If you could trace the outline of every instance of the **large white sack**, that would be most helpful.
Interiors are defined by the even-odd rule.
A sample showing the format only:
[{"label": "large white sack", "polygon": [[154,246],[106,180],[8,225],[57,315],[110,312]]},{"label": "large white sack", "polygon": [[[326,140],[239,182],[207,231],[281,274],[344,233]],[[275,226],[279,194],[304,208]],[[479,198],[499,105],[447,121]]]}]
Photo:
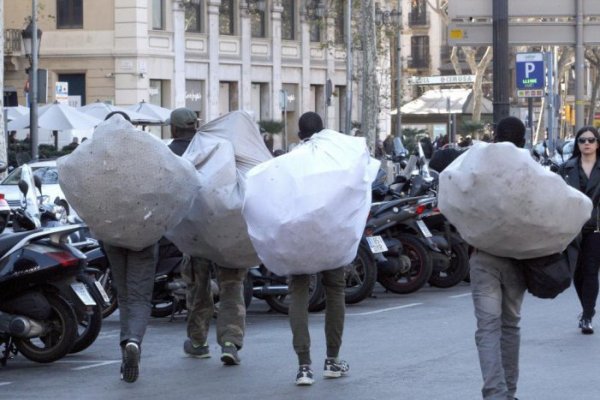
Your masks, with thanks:
[{"label": "large white sack", "polygon": [[365,225],[371,202],[371,184],[376,176],[380,162],[370,157],[364,139],[351,137],[329,130],[323,130],[288,153],[258,166],[249,171],[243,212],[254,247],[265,266],[273,272],[280,275],[314,273],[347,265],[354,259]]},{"label": "large white sack", "polygon": [[245,221],[241,213],[245,188],[245,174],[252,167],[272,158],[256,125],[244,111],[234,111],[201,127],[182,156],[196,165],[198,178],[202,185],[189,212],[183,220],[165,235],[182,251],[193,256],[207,258],[224,267],[241,268],[258,265],[260,261],[249,238]]},{"label": "large white sack", "polygon": [[592,204],[588,197],[566,184],[560,176],[545,169],[531,158],[528,151],[516,147],[511,143],[504,142],[495,144],[478,143],[448,166],[440,175],[439,190],[439,208],[469,244],[493,255],[523,259],[545,256],[564,250],[580,231],[583,225],[591,216]]},{"label": "large white sack", "polygon": [[90,139],[80,144],[74,152],[57,160],[59,183],[69,203],[89,226],[95,236],[106,243],[135,250],[140,250],[158,241],[169,228],[179,223],[190,207],[199,185],[193,164],[177,156],[160,140],[151,134],[136,129],[121,116],[116,115],[98,126]]}]

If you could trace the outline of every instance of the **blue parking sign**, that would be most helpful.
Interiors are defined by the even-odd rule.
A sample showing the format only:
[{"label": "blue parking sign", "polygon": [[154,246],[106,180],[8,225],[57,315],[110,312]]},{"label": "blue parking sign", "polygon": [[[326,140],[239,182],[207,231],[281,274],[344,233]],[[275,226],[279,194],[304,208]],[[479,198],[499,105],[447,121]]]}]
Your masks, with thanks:
[{"label": "blue parking sign", "polygon": [[516,84],[517,92],[519,97],[542,97],[545,84],[545,73],[543,53],[518,53],[516,56]]}]

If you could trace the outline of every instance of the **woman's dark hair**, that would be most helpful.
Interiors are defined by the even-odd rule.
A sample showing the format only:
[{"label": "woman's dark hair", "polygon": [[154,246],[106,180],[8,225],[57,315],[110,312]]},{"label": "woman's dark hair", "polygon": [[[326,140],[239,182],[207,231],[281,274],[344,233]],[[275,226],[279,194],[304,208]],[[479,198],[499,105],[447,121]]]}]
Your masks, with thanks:
[{"label": "woman's dark hair", "polygon": [[578,130],[575,136],[575,142],[573,148],[573,152],[571,158],[581,157],[581,152],[579,148],[578,142],[578,138],[584,133],[589,131],[593,134],[596,139],[596,142],[598,146],[596,150],[596,155],[599,160],[600,158],[600,134],[596,128],[592,126],[584,126]]},{"label": "woman's dark hair", "polygon": [[131,120],[127,113],[126,113],[122,111],[113,111],[106,115],[106,116],[104,120],[106,121],[107,120],[116,114],[118,114],[122,116],[129,122],[131,122]]}]

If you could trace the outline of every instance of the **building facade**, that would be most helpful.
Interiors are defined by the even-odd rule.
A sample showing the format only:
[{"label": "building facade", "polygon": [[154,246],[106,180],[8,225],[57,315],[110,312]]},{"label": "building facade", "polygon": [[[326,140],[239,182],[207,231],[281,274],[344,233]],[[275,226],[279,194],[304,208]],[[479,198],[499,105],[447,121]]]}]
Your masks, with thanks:
[{"label": "building facade", "polygon": [[[208,121],[230,111],[240,109],[250,111],[257,120],[285,120],[290,141],[294,140],[298,116],[305,111],[314,110],[323,116],[330,128],[345,131],[346,68],[344,1],[328,1],[324,10],[314,0],[39,0],[38,25],[42,32],[39,67],[48,70],[48,102],[52,101],[56,82],[68,82],[71,102],[75,105],[82,105],[99,100],[122,106],[144,101],[170,108],[186,106],[196,111],[202,120]],[[403,16],[403,81],[411,74],[429,75],[439,67],[440,31],[438,19],[429,11],[425,0],[402,0]],[[20,35],[31,12],[31,1],[5,2],[5,85],[16,89],[20,105],[25,105],[24,91],[29,63],[23,52]],[[391,95],[394,85],[394,48],[391,40],[382,59],[388,64],[380,71],[383,95]],[[360,85],[355,79],[351,121],[360,119]],[[382,110],[380,130],[391,133],[389,110],[395,106],[391,100]],[[412,92],[405,89],[403,102],[412,98]],[[382,6],[393,7],[398,1],[383,1]],[[360,56],[354,56],[354,67],[359,68]]]}]

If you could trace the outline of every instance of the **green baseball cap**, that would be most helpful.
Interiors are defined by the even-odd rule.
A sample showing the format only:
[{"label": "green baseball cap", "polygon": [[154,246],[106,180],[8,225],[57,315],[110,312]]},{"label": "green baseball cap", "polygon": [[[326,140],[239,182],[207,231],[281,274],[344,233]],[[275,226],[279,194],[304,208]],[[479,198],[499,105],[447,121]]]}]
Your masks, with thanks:
[{"label": "green baseball cap", "polygon": [[166,124],[174,126],[180,128],[196,128],[197,117],[195,112],[187,108],[183,107],[182,108],[178,108],[172,111],[168,120],[167,118]]}]

